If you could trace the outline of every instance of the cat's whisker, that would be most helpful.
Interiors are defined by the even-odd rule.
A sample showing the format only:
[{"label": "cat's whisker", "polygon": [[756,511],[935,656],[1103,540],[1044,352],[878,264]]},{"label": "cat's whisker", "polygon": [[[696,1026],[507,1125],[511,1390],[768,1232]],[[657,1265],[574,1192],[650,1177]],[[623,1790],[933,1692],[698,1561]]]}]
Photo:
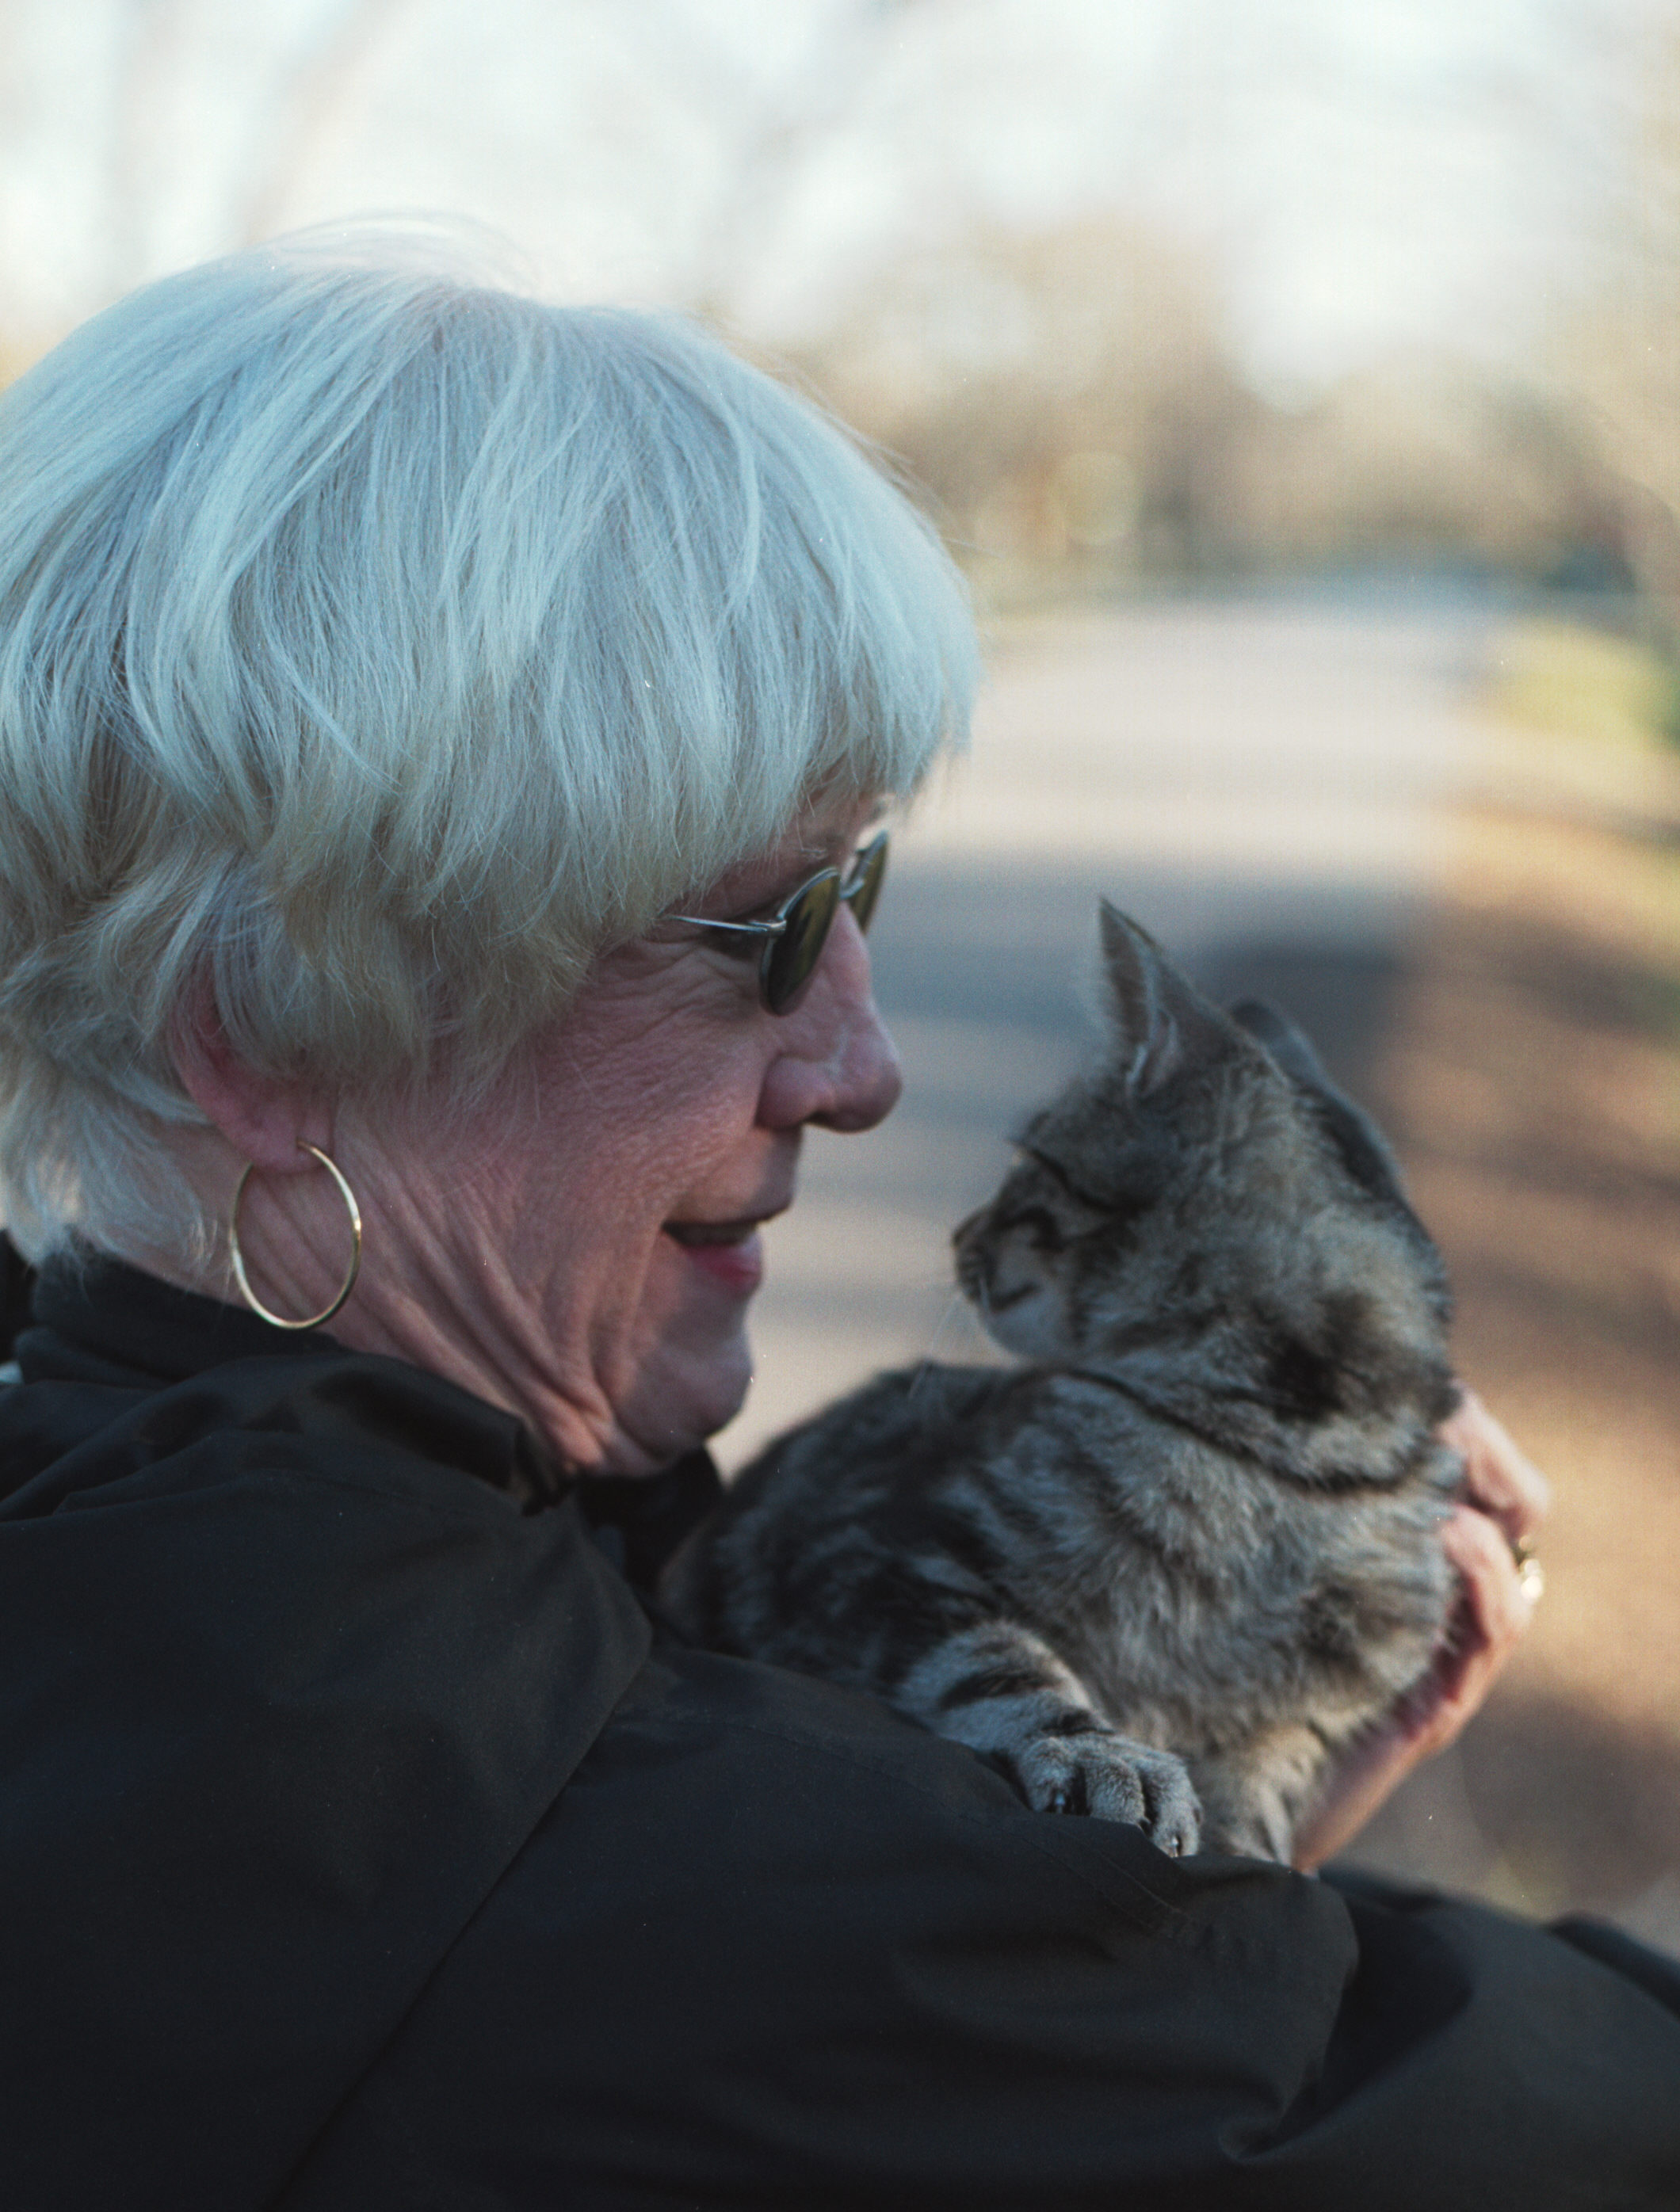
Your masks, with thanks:
[{"label": "cat's whisker", "polygon": [[960,1292],[953,1291],[947,1300],[929,1343],[927,1358],[931,1358],[936,1354],[942,1339],[948,1334],[954,1317],[961,1314],[965,1302]]},{"label": "cat's whisker", "polygon": [[960,1292],[953,1292],[948,1300],[930,1336],[926,1352],[917,1364],[909,1387],[908,1396],[913,1400],[924,1377],[934,1370],[941,1344],[949,1334],[954,1319],[960,1314],[965,1302]]}]

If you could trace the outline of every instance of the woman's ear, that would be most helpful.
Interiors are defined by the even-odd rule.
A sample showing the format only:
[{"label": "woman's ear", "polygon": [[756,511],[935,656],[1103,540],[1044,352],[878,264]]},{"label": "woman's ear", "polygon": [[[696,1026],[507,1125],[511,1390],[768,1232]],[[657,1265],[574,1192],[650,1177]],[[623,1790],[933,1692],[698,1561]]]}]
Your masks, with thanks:
[{"label": "woman's ear", "polygon": [[302,1146],[307,1142],[327,1147],[332,1133],[331,1114],[323,1103],[300,1086],[253,1070],[237,1057],[226,1034],[211,982],[204,976],[183,1006],[172,1031],[171,1048],[181,1087],[239,1157],[269,1172],[290,1173],[313,1170],[316,1164]]}]

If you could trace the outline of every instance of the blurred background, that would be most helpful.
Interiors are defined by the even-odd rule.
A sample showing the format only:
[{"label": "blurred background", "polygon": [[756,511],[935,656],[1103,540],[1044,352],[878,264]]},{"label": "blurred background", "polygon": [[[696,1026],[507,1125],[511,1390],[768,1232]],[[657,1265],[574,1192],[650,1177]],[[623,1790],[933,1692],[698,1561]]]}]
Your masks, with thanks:
[{"label": "blurred background", "polygon": [[512,276],[556,294],[685,309],[825,401],[914,478],[974,585],[993,669],[971,755],[904,826],[876,933],[880,988],[907,1064],[904,1106],[868,1141],[813,1140],[800,1209],[774,1233],[753,1401],[720,1448],[730,1465],[796,1413],[886,1363],[988,1356],[949,1291],[948,1229],[997,1179],[1011,1127],[1080,1060],[1097,896],[1134,910],[1220,993],[1262,989],[1306,1022],[1341,1078],[1388,1121],[1458,1284],[1460,1364],[1555,1478],[1546,1595],[1525,1651],[1461,1747],[1407,1786],[1354,1856],[1541,1914],[1586,1906],[1680,1954],[1680,9],[1666,0],[0,0],[0,380],[109,300],[155,275],[294,228],[379,211],[460,213],[502,234]]}]

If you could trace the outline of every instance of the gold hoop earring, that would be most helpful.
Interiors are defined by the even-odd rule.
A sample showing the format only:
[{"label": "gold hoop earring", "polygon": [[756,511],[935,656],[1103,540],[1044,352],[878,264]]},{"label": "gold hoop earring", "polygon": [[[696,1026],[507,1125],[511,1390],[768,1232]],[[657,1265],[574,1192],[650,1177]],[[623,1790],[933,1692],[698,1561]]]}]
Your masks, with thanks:
[{"label": "gold hoop earring", "polygon": [[253,1311],[274,1328],[291,1332],[319,1327],[334,1316],[348,1300],[358,1276],[362,1250],[362,1225],[358,1206],[348,1182],[334,1161],[326,1152],[305,1140],[299,1140],[300,1147],[311,1154],[331,1175],[344,1202],[351,1226],[353,1249],[348,1270],[337,1296],[320,1313],[302,1319],[288,1319],[271,1311],[259,1300],[252,1288],[246,1270],[238,1233],[239,1208],[256,1163],[247,1163],[237,1184],[229,1214],[228,1234],[232,1268],[241,1295]]}]

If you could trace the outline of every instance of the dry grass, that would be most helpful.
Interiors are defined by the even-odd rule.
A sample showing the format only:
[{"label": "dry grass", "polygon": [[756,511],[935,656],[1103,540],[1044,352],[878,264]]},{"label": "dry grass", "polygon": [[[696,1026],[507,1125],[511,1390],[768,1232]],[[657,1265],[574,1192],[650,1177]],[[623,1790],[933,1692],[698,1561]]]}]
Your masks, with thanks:
[{"label": "dry grass", "polygon": [[1384,1109],[1407,1157],[1420,1209],[1441,1237],[1459,1293],[1459,1363],[1554,1478],[1556,1502],[1543,1545],[1549,1585],[1527,1644],[1456,1761],[1420,1779],[1373,1829],[1361,1856],[1541,1911],[1582,1906],[1612,1912],[1652,1939],[1680,1951],[1680,760],[1625,725],[1590,735],[1555,720],[1549,733],[1514,727],[1494,733],[1488,797],[1458,817],[1443,896],[1420,942],[1380,1079]]}]

